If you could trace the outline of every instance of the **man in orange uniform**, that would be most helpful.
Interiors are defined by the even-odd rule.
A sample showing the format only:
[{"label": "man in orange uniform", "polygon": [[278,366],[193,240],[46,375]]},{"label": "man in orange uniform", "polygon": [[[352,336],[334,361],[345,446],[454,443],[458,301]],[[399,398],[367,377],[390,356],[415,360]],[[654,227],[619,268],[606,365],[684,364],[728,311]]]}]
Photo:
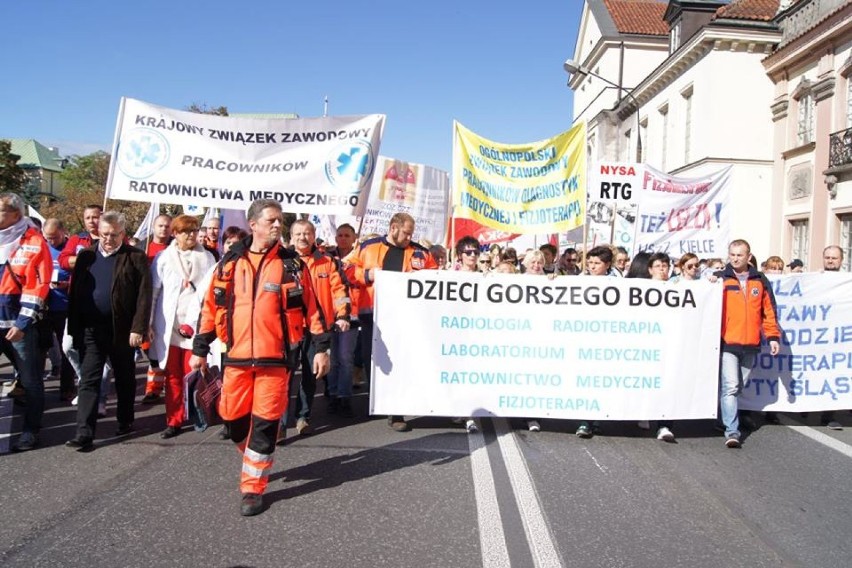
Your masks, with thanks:
[{"label": "man in orange uniform", "polygon": [[267,486],[281,416],[287,404],[290,374],[297,362],[298,349],[307,325],[317,345],[317,353],[313,360],[313,371],[318,378],[328,373],[330,337],[322,325],[308,271],[296,253],[281,246],[280,241],[283,219],[281,205],[274,200],[260,199],[252,203],[247,214],[251,236],[233,246],[216,267],[210,287],[205,293],[189,365],[195,370],[205,366],[210,343],[218,337],[228,350],[223,356],[224,378],[218,412],[229,427],[230,436],[243,456],[240,490],[242,494],[241,511],[242,516],[256,515],[263,510],[262,496]]},{"label": "man in orange uniform", "polygon": [[25,451],[36,448],[44,410],[44,387],[40,361],[36,323],[39,319],[49,293],[52,270],[52,258],[47,244],[40,232],[26,217],[26,205],[18,194],[4,193],[0,197],[0,350],[7,356],[19,373],[19,380],[24,389],[24,400],[26,404],[22,432],[12,450]]},{"label": "man in orange uniform", "polygon": [[[321,250],[316,247],[316,231],[313,224],[306,220],[296,220],[290,227],[291,243],[310,273],[316,299],[325,328],[331,330],[332,326],[341,332],[346,332],[349,328],[351,304],[346,280],[340,262],[330,254]],[[296,407],[296,431],[300,435],[309,433],[311,409],[316,389],[317,377],[312,373],[311,362],[316,352],[317,347],[312,334],[308,332],[304,338],[301,353],[302,372]],[[345,401],[348,409],[349,402],[348,397]]]},{"label": "man in orange uniform", "polygon": [[777,324],[774,296],[770,284],[763,274],[749,266],[750,245],[745,240],[735,240],[730,243],[728,265],[721,271],[714,274],[723,281],[723,296],[721,340],[720,385],[720,403],[721,419],[725,429],[726,448],[741,448],[737,399],[752,369],[755,357],[761,346],[761,334],[765,337],[770,347],[770,353],[774,356],[780,352],[780,330]]},{"label": "man in orange uniform", "polygon": [[[365,240],[346,260],[354,269],[346,272],[357,282],[365,287],[358,308],[359,319],[361,323],[361,335],[362,356],[368,381],[371,371],[371,361],[373,326],[373,284],[376,272],[382,270],[409,272],[425,269],[438,269],[437,263],[426,248],[412,241],[415,225],[414,217],[406,213],[397,213],[391,218],[387,236]],[[400,433],[410,429],[403,416],[389,416],[388,421],[391,428]]]}]

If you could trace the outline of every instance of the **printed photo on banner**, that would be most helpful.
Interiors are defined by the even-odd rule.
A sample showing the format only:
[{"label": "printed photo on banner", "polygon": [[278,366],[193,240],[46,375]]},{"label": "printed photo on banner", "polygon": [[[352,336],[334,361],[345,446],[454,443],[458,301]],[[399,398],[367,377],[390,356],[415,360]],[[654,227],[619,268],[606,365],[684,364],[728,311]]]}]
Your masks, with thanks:
[{"label": "printed photo on banner", "polygon": [[811,412],[852,408],[852,275],[841,273],[804,273],[778,276],[768,275],[775,298],[778,323],[781,330],[781,353],[773,358],[769,352],[768,344],[756,357],[749,379],[744,385],[740,401],[740,409],[792,412]]},{"label": "printed photo on banner", "polygon": [[363,202],[365,206],[357,211],[361,217],[360,226],[360,235],[387,234],[391,217],[395,214],[401,212],[410,214],[417,220],[413,240],[417,242],[426,240],[432,243],[442,243],[446,238],[449,202],[449,176],[447,172],[426,165],[413,163],[387,157],[380,156],[377,162],[376,172],[368,198]]},{"label": "printed photo on banner", "polygon": [[605,243],[623,247],[632,255],[634,246],[635,225],[638,201],[636,190],[641,184],[644,172],[644,165],[632,163],[592,163],[589,169],[586,243],[591,248]]},{"label": "printed photo on banner", "polygon": [[672,283],[638,279],[600,278],[582,276],[548,279],[525,276],[436,271],[401,273],[380,271],[375,282],[373,369],[370,405],[372,414],[634,420],[711,418],[716,416],[722,299],[719,285],[706,281]]},{"label": "printed photo on banner", "polygon": [[670,257],[678,258],[687,253],[693,253],[702,258],[711,257],[725,257],[730,237],[730,215],[728,210],[730,199],[731,165],[706,176],[693,178],[671,176],[643,164],[642,181],[638,187],[632,188],[638,200],[638,214],[636,222],[635,251],[667,252]]},{"label": "printed photo on banner", "polygon": [[260,198],[275,199],[288,212],[310,211],[322,214],[352,214],[365,198],[371,185],[382,136],[385,115],[287,119],[215,116],[167,108],[128,98],[121,98],[107,186],[107,197],[115,199],[246,210],[252,201]]},{"label": "printed photo on banner", "polygon": [[505,144],[492,141],[477,135],[455,121],[454,126],[453,188],[453,205],[456,216],[473,220],[483,225],[509,233],[528,234],[547,234],[570,230],[583,224],[585,217],[586,193],[586,136],[585,123],[581,123],[570,130],[546,140],[523,144]]}]

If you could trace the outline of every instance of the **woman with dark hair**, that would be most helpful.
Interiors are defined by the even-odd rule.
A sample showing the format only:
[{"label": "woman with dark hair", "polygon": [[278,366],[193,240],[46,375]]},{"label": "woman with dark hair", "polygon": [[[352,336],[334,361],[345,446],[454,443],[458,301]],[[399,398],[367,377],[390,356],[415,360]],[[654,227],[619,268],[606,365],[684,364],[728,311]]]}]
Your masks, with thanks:
[{"label": "woman with dark hair", "polygon": [[645,251],[636,253],[636,254],[633,258],[626,276],[626,278],[639,278],[650,279],[649,263],[651,256],[651,254]]},{"label": "woman with dark hair", "polygon": [[[669,262],[669,257],[664,253],[658,253],[650,254],[646,252],[641,252],[635,256],[628,273],[627,278],[640,278],[664,281],[668,280]],[[675,443],[675,437],[672,431],[673,421],[658,421],[657,439],[663,441]],[[650,430],[650,425],[649,421],[638,421],[638,425],[641,429]],[[694,261],[697,267],[697,256]]]},{"label": "woman with dark hair", "polygon": [[[592,276],[607,276],[612,277],[616,275],[612,271],[612,264],[614,257],[613,250],[608,246],[601,245],[590,249],[586,254],[586,274]],[[577,437],[584,438],[590,438],[600,429],[600,425],[598,421],[581,421],[575,433]]]},{"label": "woman with dark hair", "polygon": [[151,324],[151,357],[157,360],[166,373],[165,382],[166,428],[160,435],[164,440],[178,435],[185,419],[184,406],[183,377],[191,371],[189,365],[193,337],[200,307],[200,300],[196,290],[203,290],[202,281],[216,262],[213,255],[198,241],[198,219],[189,215],[180,215],[172,221],[173,241],[155,257],[151,268],[153,292]]},{"label": "woman with dark hair", "polygon": [[[481,253],[478,240],[471,236],[465,236],[458,240],[454,248],[458,261],[457,270],[463,272],[479,272],[478,263]],[[459,423],[465,422],[465,427],[468,433],[474,433],[478,431],[477,424],[473,418],[454,418],[452,422]]]},{"label": "woman with dark hair", "polygon": [[247,231],[237,226],[228,226],[222,234],[223,250],[223,255],[228,252],[233,244],[246,238],[248,235]]}]

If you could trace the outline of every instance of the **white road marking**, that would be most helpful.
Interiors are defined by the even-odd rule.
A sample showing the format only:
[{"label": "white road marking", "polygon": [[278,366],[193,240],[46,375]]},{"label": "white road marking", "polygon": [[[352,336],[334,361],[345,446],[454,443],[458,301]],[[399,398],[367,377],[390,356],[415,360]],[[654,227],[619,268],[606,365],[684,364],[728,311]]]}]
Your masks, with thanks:
[{"label": "white road marking", "polygon": [[599,463],[597,459],[592,454],[588,449],[589,448],[584,447],[583,449],[592,460],[596,466],[601,472],[605,474],[608,472],[608,468],[607,468]]},{"label": "white road marking", "polygon": [[493,422],[498,436],[498,441],[509,476],[528,542],[536,568],[547,568],[564,566],[556,547],[549,526],[545,517],[534,485],[529,470],[518,445],[514,432],[510,430],[507,419],[495,418]]},{"label": "white road marking", "polygon": [[495,484],[483,434],[479,432],[467,434],[470,451],[470,459],[473,476],[483,568],[508,568],[510,563],[501,514],[499,508]]},{"label": "white road marking", "polygon": [[786,417],[781,416],[779,419],[785,426],[829,448],[839,452],[847,457],[852,458],[852,446],[840,441],[833,437],[819,431],[815,428],[797,423]]}]

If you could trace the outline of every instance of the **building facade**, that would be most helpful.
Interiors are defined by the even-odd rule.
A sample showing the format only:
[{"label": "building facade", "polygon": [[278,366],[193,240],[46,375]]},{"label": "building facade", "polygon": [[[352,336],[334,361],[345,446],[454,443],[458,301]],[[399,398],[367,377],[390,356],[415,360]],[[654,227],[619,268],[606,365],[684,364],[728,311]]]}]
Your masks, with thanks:
[{"label": "building facade", "polygon": [[[664,39],[666,48],[660,61],[633,85],[630,94],[589,120],[590,161],[639,161],[676,176],[697,177],[732,165],[730,211],[732,238],[748,239],[758,259],[780,252],[772,249],[770,240],[773,162],[772,138],[773,125],[767,102],[772,98],[773,86],[762,66],[763,59],[775,49],[781,39],[781,31],[773,21],[779,6],[778,0],[689,1],[688,0],[656,1],[658,13],[668,31]],[[592,15],[596,4],[615,11],[640,2],[585,0]],[[575,120],[583,120],[582,101],[575,98]],[[599,74],[609,78],[618,69],[601,67]],[[711,256],[725,257],[725,251],[715,251]],[[578,43],[587,41],[581,33]],[[585,68],[589,63],[579,60]]]},{"label": "building facade", "polygon": [[784,252],[783,258],[800,258],[808,270],[820,270],[823,247],[838,243],[844,250],[844,270],[852,270],[852,0],[800,0],[785,2],[776,20],[782,34],[778,49],[764,60],[763,66],[774,87],[772,102],[774,171],[772,211],[775,222],[771,225],[770,240],[773,248]]}]

